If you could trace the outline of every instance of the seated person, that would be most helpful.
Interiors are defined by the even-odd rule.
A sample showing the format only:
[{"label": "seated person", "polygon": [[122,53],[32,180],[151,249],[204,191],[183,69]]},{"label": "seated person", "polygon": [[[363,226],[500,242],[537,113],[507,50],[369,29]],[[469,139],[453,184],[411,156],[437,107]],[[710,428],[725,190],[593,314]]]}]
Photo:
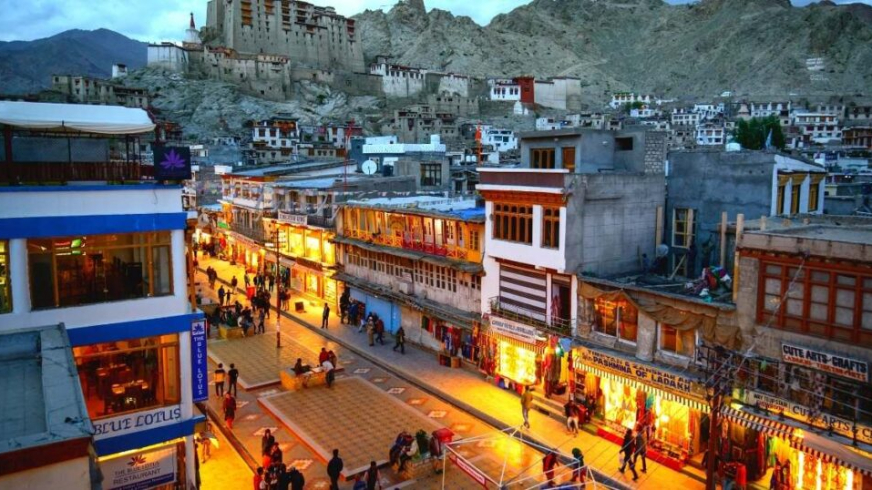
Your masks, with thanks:
[{"label": "seated person", "polygon": [[248,329],[252,327],[253,323],[248,318],[243,316],[240,320],[238,325],[242,328],[244,337],[245,336],[247,336]]},{"label": "seated person", "polygon": [[298,376],[310,371],[311,370],[310,366],[306,365],[302,365],[302,361],[301,358],[298,358],[293,368],[294,373]]}]

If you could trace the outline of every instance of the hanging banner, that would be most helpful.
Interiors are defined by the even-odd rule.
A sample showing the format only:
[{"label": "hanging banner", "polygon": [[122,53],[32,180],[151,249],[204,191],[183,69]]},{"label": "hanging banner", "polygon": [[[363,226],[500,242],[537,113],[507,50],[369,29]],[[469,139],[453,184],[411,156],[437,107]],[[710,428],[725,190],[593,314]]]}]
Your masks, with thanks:
[{"label": "hanging banner", "polygon": [[156,450],[139,452],[118,457],[101,460],[100,467],[104,476],[103,488],[107,490],[144,490],[175,482],[176,478],[176,467],[177,459],[175,446]]},{"label": "hanging banner", "polygon": [[191,327],[191,336],[192,390],[194,402],[205,401],[209,398],[208,376],[207,353],[206,319],[192,320]]},{"label": "hanging banner", "polygon": [[869,367],[866,362],[813,350],[808,348],[782,343],[782,358],[783,362],[809,367],[817,370],[863,382],[868,382]]},{"label": "hanging banner", "polygon": [[586,348],[577,348],[576,369],[584,369],[584,365],[602,368],[608,371],[615,372],[629,379],[647,384],[651,386],[684,395],[694,395],[701,398],[705,392],[702,384],[686,377],[648,365],[635,362]]},{"label": "hanging banner", "polygon": [[497,333],[533,344],[535,345],[539,336],[538,331],[535,327],[526,325],[491,314],[490,317],[490,328]]},{"label": "hanging banner", "polygon": [[451,450],[448,455],[450,460],[460,469],[469,476],[476,482],[486,488],[487,488],[487,480],[484,474],[483,474],[476,468],[461,457],[458,456]]}]

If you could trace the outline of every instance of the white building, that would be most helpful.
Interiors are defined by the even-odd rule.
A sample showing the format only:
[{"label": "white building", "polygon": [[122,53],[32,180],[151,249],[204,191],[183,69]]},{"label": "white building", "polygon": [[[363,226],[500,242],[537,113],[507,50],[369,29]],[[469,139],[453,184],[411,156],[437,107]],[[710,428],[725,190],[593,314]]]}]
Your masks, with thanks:
[{"label": "white building", "polygon": [[694,127],[698,125],[700,121],[700,114],[696,112],[690,111],[683,109],[674,109],[671,115],[671,122],[673,126],[692,126]]},{"label": "white building", "polygon": [[181,46],[171,42],[162,42],[160,43],[149,43],[147,49],[147,65],[150,67],[157,67],[180,73],[187,71],[189,60],[189,52]]},{"label": "white building", "polygon": [[382,88],[386,96],[391,97],[413,97],[423,92],[425,88],[425,77],[427,70],[388,63],[387,57],[378,57],[375,63],[370,64],[369,74],[380,76],[382,81]]},{"label": "white building", "polygon": [[489,79],[488,83],[490,87],[490,93],[489,97],[491,101],[521,101],[521,86],[516,80],[510,79]]},{"label": "white building", "polygon": [[750,116],[753,118],[764,118],[772,116],[776,116],[780,117],[784,114],[788,114],[792,109],[792,103],[788,101],[786,102],[768,102],[756,103],[754,102],[750,103]]},{"label": "white building", "polygon": [[[145,110],[108,106],[0,102],[0,130],[13,132],[16,142],[15,159],[28,160],[27,169],[13,168],[0,179],[8,181],[48,182],[88,180],[80,185],[36,185],[0,186],[0,315],[0,332],[61,324],[66,328],[76,368],[63,374],[81,394],[93,425],[96,454],[104,476],[103,488],[121,488],[127,483],[115,479],[137,468],[128,464],[131,456],[147,458],[154,471],[141,477],[142,489],[168,485],[191,489],[195,481],[194,427],[204,419],[194,414],[194,403],[209,397],[204,314],[193,309],[187,273],[186,232],[189,215],[182,209],[182,186],[141,180],[150,170],[140,163],[139,144],[125,146],[124,141],[153,133],[155,127]],[[97,154],[121,156],[121,161],[71,162],[67,150],[71,147]],[[77,488],[73,482],[45,482],[28,488]],[[70,136],[73,129],[88,137]],[[38,138],[28,131],[39,127]]]},{"label": "white building", "polygon": [[725,129],[723,125],[715,123],[704,123],[697,126],[696,133],[696,144],[699,146],[720,146],[725,144]]},{"label": "white building", "polygon": [[692,110],[696,113],[699,114],[702,121],[711,120],[724,115],[725,107],[723,103],[718,104],[695,104]]},{"label": "white building", "polygon": [[499,129],[488,126],[484,126],[482,129],[482,145],[491,145],[497,152],[501,153],[518,149],[518,141],[513,131],[504,129]]},{"label": "white building", "polygon": [[801,134],[810,138],[812,142],[822,144],[832,141],[841,141],[842,133],[839,116],[830,113],[822,112],[796,112],[794,115],[794,124],[799,130]]},{"label": "white building", "polygon": [[618,109],[625,104],[640,103],[647,105],[660,102],[650,95],[644,94],[637,94],[630,92],[619,92],[612,95],[612,99],[608,106],[614,109]]}]

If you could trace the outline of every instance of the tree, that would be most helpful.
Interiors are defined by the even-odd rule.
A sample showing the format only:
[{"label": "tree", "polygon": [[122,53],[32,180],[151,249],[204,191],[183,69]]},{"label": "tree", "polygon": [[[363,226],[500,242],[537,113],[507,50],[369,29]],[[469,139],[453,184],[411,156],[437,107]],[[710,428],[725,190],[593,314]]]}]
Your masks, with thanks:
[{"label": "tree", "polygon": [[765,118],[753,118],[749,120],[739,120],[733,134],[735,141],[739,143],[744,149],[759,150],[765,148],[767,139],[771,130],[772,136],[771,147],[781,150],[785,145],[785,140],[778,117],[774,116],[770,116]]}]

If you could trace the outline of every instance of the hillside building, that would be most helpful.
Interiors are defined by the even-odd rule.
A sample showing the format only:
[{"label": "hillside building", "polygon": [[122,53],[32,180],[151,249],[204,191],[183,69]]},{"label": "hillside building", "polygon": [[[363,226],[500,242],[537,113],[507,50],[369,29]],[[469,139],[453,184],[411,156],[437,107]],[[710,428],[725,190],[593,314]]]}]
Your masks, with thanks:
[{"label": "hillside building", "polygon": [[840,116],[829,112],[812,112],[798,111],[794,113],[794,119],[793,123],[798,129],[800,134],[808,138],[812,143],[823,144],[833,141],[840,141],[842,137],[842,130],[840,122]]},{"label": "hillside building", "polygon": [[708,122],[697,125],[696,129],[696,146],[723,146],[726,142],[725,137],[726,131],[722,123],[714,122]]},{"label": "hillside building", "polygon": [[581,106],[581,84],[579,78],[557,77],[546,80],[537,80],[532,77],[516,77],[511,79],[489,79],[489,100],[497,101],[520,102],[524,104],[536,104],[549,108],[565,110],[579,110]]},{"label": "hillside building", "polygon": [[64,75],[53,75],[51,89],[66,96],[69,102],[85,104],[116,105],[125,107],[147,109],[150,104],[150,97],[146,89],[128,87],[109,81],[92,77]]}]

